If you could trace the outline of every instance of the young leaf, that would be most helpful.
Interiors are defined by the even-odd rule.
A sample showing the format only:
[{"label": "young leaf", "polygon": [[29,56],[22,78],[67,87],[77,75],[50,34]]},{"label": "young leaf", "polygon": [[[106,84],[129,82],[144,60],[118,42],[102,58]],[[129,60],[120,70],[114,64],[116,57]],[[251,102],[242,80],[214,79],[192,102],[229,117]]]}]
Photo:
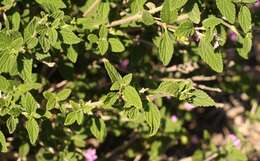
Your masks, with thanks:
[{"label": "young leaf", "polygon": [[26,109],[26,113],[27,112],[30,114],[35,113],[38,106],[39,106],[38,103],[31,94],[32,93],[27,92],[26,94],[22,96],[21,101],[22,106]]},{"label": "young leaf", "polygon": [[76,63],[78,56],[78,54],[75,50],[72,45],[68,48],[67,55],[68,58],[71,62]]},{"label": "young leaf", "polygon": [[144,108],[145,118],[146,121],[149,126],[150,130],[149,131],[149,135],[152,136],[156,134],[160,126],[161,116],[160,112],[156,105],[152,104],[154,103],[149,102]]},{"label": "young leaf", "polygon": [[35,119],[31,118],[30,119],[26,121],[25,126],[28,133],[31,144],[35,144],[38,137],[39,132],[39,128],[38,124]]},{"label": "young leaf", "polygon": [[6,124],[6,125],[10,134],[12,134],[14,132],[19,121],[18,119],[12,116],[11,116],[7,119]]},{"label": "young leaf", "polygon": [[108,39],[104,39],[102,38],[98,40],[98,47],[101,54],[101,55],[105,55],[106,51],[107,52],[109,45],[108,41],[106,40]]},{"label": "young leaf", "polygon": [[91,121],[91,125],[90,130],[93,135],[101,142],[103,142],[104,138],[105,140],[106,132],[106,127],[105,122],[101,119],[96,118],[92,118]]},{"label": "young leaf", "polygon": [[235,4],[233,4],[232,0],[216,0],[216,4],[221,13],[227,20],[228,21],[233,24],[235,21],[236,15],[236,11]]},{"label": "young leaf", "polygon": [[194,23],[198,24],[200,21],[200,17],[201,13],[199,7],[197,3],[193,3],[193,4],[192,8],[188,14],[189,15],[189,19]]},{"label": "young leaf", "polygon": [[4,92],[6,92],[11,88],[11,84],[10,81],[5,78],[5,77],[0,75],[0,90]]},{"label": "young leaf", "polygon": [[7,152],[7,149],[5,137],[1,130],[0,131],[0,152]]},{"label": "young leaf", "polygon": [[104,62],[105,68],[110,78],[113,83],[117,81],[122,79],[121,75],[119,73],[113,65],[112,64],[111,65],[109,61],[105,59]]},{"label": "young leaf", "polygon": [[252,26],[251,23],[252,19],[251,21],[251,14],[249,9],[247,9],[249,8],[245,6],[241,6],[238,16],[238,20],[239,22],[241,27],[246,34],[247,32],[251,31]]},{"label": "young leaf", "polygon": [[142,19],[144,24],[147,25],[151,25],[155,23],[153,22],[155,22],[153,17],[148,11],[144,11],[142,15]]},{"label": "young leaf", "polygon": [[109,40],[108,40],[111,46],[112,52],[123,52],[125,49],[124,45],[122,43],[119,39],[115,38],[109,38]]},{"label": "young leaf", "polygon": [[32,66],[33,60],[30,58],[24,57],[22,61],[23,61],[22,67],[21,76],[24,81],[30,83],[28,82],[32,82]]},{"label": "young leaf", "polygon": [[203,107],[208,106],[215,106],[216,104],[214,100],[209,96],[208,95],[208,94],[201,90],[197,90],[196,88],[196,90],[192,92],[193,97],[192,100],[192,104],[195,106],[199,106]]},{"label": "young leaf", "polygon": [[12,25],[13,29],[13,30],[18,31],[20,27],[20,22],[21,20],[19,12],[15,12],[12,16],[12,23],[13,27]]},{"label": "young leaf", "polygon": [[[168,24],[171,24],[175,22],[177,18],[177,9],[175,7],[173,7],[173,3],[172,0],[165,0],[163,4],[163,7],[161,13],[160,11],[160,16],[162,20],[162,22],[164,22]],[[174,5],[175,6],[177,5]]]},{"label": "young leaf", "polygon": [[83,40],[79,38],[71,31],[71,30],[63,28],[60,32],[63,38],[64,43],[67,44],[71,45],[76,44],[77,44]]},{"label": "young leaf", "polygon": [[252,35],[253,34],[249,33],[243,38],[241,37],[240,36],[239,41],[242,45],[242,48],[237,48],[237,51],[240,56],[245,59],[248,59],[250,51],[251,51],[252,45]]},{"label": "young leaf", "polygon": [[69,112],[71,113],[67,114],[64,125],[66,126],[71,125],[76,121],[77,121],[78,118],[77,111],[72,111],[74,112]]},{"label": "young leaf", "polygon": [[58,101],[63,101],[69,97],[71,93],[71,89],[64,89],[58,93],[57,96]]},{"label": "young leaf", "polygon": [[166,67],[167,64],[168,65],[173,55],[174,49],[173,41],[170,36],[167,30],[166,29],[162,36],[160,43],[159,50],[159,55],[160,59]]},{"label": "young leaf", "polygon": [[142,102],[140,97],[138,93],[134,87],[130,86],[126,86],[123,91],[123,95],[125,100],[127,104],[133,106],[137,108],[142,108]]}]

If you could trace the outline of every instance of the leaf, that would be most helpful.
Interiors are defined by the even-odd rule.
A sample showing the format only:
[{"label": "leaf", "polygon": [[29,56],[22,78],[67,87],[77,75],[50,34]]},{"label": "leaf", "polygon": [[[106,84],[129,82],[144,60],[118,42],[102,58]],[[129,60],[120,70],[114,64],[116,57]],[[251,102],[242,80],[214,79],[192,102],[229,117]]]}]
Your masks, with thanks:
[{"label": "leaf", "polygon": [[90,129],[91,133],[101,142],[103,142],[104,138],[105,140],[106,132],[106,127],[105,123],[102,119],[96,118],[92,118],[91,120],[91,124]]},{"label": "leaf", "polygon": [[127,86],[125,85],[129,85],[132,80],[132,73],[125,75],[122,80],[122,82],[121,80],[122,85]]},{"label": "leaf", "polygon": [[223,70],[223,62],[222,55],[219,53],[214,53],[214,49],[212,45],[208,42],[205,40],[203,39],[200,41],[198,53],[204,62],[208,64],[214,71],[218,72],[222,72]]},{"label": "leaf", "polygon": [[19,157],[24,158],[27,156],[30,150],[30,147],[28,143],[26,143],[22,144],[19,148]]},{"label": "leaf", "polygon": [[132,0],[131,3],[130,7],[131,9],[131,13],[134,14],[138,13],[139,12],[143,11],[143,7],[145,3],[147,0]]},{"label": "leaf", "polygon": [[22,64],[23,62],[22,67],[21,76],[24,81],[30,83],[28,82],[32,82],[32,66],[33,60],[30,58],[24,57],[22,60]]},{"label": "leaf", "polygon": [[192,92],[193,97],[192,100],[192,104],[195,106],[199,106],[203,107],[208,106],[215,106],[216,104],[214,100],[209,96],[208,95],[208,94],[201,90],[197,90],[197,89]]},{"label": "leaf", "polygon": [[48,39],[45,35],[41,35],[38,40],[39,40],[39,42],[42,48],[44,53],[47,53],[50,49],[51,45],[49,40]]},{"label": "leaf", "polygon": [[155,23],[153,22],[155,22],[153,17],[148,11],[144,11],[142,15],[142,19],[144,24],[147,25],[151,25]]},{"label": "leaf", "polygon": [[241,27],[246,34],[248,32],[251,31],[252,27],[251,23],[252,23],[251,13],[247,6],[241,6],[238,16],[238,20]]},{"label": "leaf", "polygon": [[67,114],[64,124],[66,126],[71,125],[76,121],[77,121],[78,118],[77,111],[72,111],[74,112],[69,112],[71,113]]},{"label": "leaf", "polygon": [[66,44],[70,45],[77,44],[83,40],[79,38],[71,31],[71,30],[63,28],[60,32],[63,38],[63,42]]},{"label": "leaf", "polygon": [[0,131],[0,152],[7,152],[7,149],[5,137],[1,130]]},{"label": "leaf", "polygon": [[172,0],[175,8],[179,9],[183,7],[188,1],[189,0]]},{"label": "leaf", "polygon": [[98,47],[101,54],[102,55],[103,55],[107,52],[109,45],[108,41],[105,39],[99,39],[98,42]]},{"label": "leaf", "polygon": [[177,19],[177,9],[175,7],[171,7],[173,6],[173,1],[171,0],[165,0],[163,4],[163,7],[160,13],[160,16],[162,20],[162,22],[164,22],[168,24],[170,24],[174,23]]},{"label": "leaf", "polygon": [[50,44],[55,44],[57,42],[58,38],[58,33],[56,29],[54,28],[50,28],[48,31],[48,39],[50,42]]},{"label": "leaf", "polygon": [[121,75],[120,74],[112,64],[111,65],[109,61],[105,59],[104,63],[105,67],[106,70],[110,78],[113,83],[117,81],[122,79]]},{"label": "leaf", "polygon": [[200,22],[200,18],[201,14],[199,7],[197,3],[193,3],[192,9],[188,12],[189,18],[192,22],[198,24]]},{"label": "leaf", "polygon": [[233,4],[232,0],[216,0],[216,4],[221,13],[227,20],[228,21],[233,24],[235,21],[236,15],[236,11],[235,4]]},{"label": "leaf", "polygon": [[22,96],[21,101],[22,106],[26,109],[26,113],[27,112],[30,114],[35,113],[38,106],[39,106],[38,103],[31,94],[32,93],[27,92],[26,94]]},{"label": "leaf", "polygon": [[78,56],[78,54],[75,50],[71,44],[67,51],[67,56],[70,61],[74,63],[76,63]]},{"label": "leaf", "polygon": [[82,110],[78,110],[80,111],[77,111],[77,119],[76,120],[78,125],[81,125],[83,123],[84,119],[84,114]]},{"label": "leaf", "polygon": [[58,101],[63,101],[67,99],[70,95],[71,93],[71,89],[64,89],[58,93],[57,96]]},{"label": "leaf", "polygon": [[6,92],[11,88],[11,84],[10,81],[8,81],[5,77],[0,75],[0,91]]},{"label": "leaf", "polygon": [[242,45],[242,47],[241,48],[237,48],[237,51],[240,56],[245,59],[248,59],[250,51],[251,51],[252,45],[252,35],[251,33],[247,33],[245,37],[246,38],[242,38],[240,35],[239,40],[239,41]]},{"label": "leaf", "polygon": [[108,40],[111,46],[112,52],[123,52],[125,49],[124,45],[122,43],[119,39],[115,38],[109,38],[109,40]]},{"label": "leaf", "polygon": [[140,109],[142,108],[142,102],[140,97],[138,93],[134,87],[130,86],[126,86],[123,91],[123,96],[127,104],[130,104],[128,105],[133,106]]},{"label": "leaf", "polygon": [[160,126],[161,116],[160,112],[156,105],[152,104],[154,103],[149,102],[144,108],[145,119],[150,128],[149,133],[150,136],[152,136],[156,134]]},{"label": "leaf", "polygon": [[6,125],[10,134],[12,134],[14,132],[19,121],[18,119],[12,116],[11,116],[7,119],[6,124]]},{"label": "leaf", "polygon": [[60,9],[65,8],[66,8],[66,6],[62,0],[36,0],[36,2],[40,4],[43,9],[48,12],[54,12]]},{"label": "leaf", "polygon": [[18,31],[20,27],[20,22],[21,20],[19,12],[15,12],[12,16],[12,29],[16,31]]},{"label": "leaf", "polygon": [[194,32],[194,27],[192,22],[190,21],[186,21],[182,23],[181,23],[176,30],[174,34],[175,34],[176,37],[187,37],[193,34]]},{"label": "leaf", "polygon": [[35,144],[38,137],[39,132],[39,128],[38,124],[35,119],[31,118],[30,119],[26,121],[25,126],[28,133],[31,144],[35,145],[33,144]]},{"label": "leaf", "polygon": [[209,16],[209,18],[205,19],[202,23],[204,28],[214,28],[218,25],[221,24],[222,20],[214,16]]},{"label": "leaf", "polygon": [[159,50],[159,55],[160,59],[163,63],[165,66],[169,64],[172,58],[174,50],[173,41],[170,36],[167,30],[166,29],[162,36],[160,43]]}]

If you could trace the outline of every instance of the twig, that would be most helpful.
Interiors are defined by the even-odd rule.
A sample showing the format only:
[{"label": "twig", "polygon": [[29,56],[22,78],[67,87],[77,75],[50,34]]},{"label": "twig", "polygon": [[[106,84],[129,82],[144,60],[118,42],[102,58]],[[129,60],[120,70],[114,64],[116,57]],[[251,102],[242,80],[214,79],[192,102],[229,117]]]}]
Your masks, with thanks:
[{"label": "twig", "polygon": [[[112,27],[128,23],[132,21],[136,21],[142,18],[142,11],[140,14],[140,12],[134,15],[130,16],[117,20],[113,21],[109,24],[108,23],[107,27]],[[147,11],[151,14],[154,14],[160,11],[161,11],[163,6],[160,6],[153,9]],[[177,21],[180,21],[188,18],[188,15],[186,14],[182,14],[184,15],[180,15],[177,19]]]},{"label": "twig", "polygon": [[90,7],[88,7],[86,11],[83,13],[83,17],[85,17],[95,9],[101,1],[102,0],[95,0]]},{"label": "twig", "polygon": [[142,158],[142,154],[138,154],[133,161],[140,161]]},{"label": "twig", "polygon": [[205,161],[211,161],[218,157],[218,155],[219,154],[215,153],[213,154],[204,160]]},{"label": "twig", "polygon": [[206,76],[200,75],[202,76],[193,76],[191,79],[194,81],[211,81],[216,80],[216,76]]},{"label": "twig", "polygon": [[209,87],[204,85],[199,84],[199,85],[195,83],[194,84],[194,85],[201,89],[209,91],[220,92],[222,92],[222,90],[218,88]]},{"label": "twig", "polygon": [[55,90],[60,88],[66,85],[68,82],[67,80],[64,80],[60,82],[49,88],[47,91],[51,92],[55,91]]}]

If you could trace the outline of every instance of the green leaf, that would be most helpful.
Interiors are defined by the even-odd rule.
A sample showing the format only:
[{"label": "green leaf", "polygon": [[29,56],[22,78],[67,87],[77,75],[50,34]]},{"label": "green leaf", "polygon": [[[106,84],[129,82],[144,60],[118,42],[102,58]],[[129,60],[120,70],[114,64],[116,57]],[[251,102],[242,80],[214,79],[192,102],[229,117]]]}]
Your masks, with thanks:
[{"label": "green leaf", "polygon": [[47,53],[50,49],[51,45],[49,40],[45,35],[41,35],[38,40],[39,40],[39,42],[42,48],[44,53]]},{"label": "green leaf", "polygon": [[91,124],[90,129],[91,133],[101,142],[103,142],[104,138],[105,140],[106,132],[106,127],[105,122],[101,119],[96,118],[92,118],[91,120]]},{"label": "green leaf", "polygon": [[24,57],[22,60],[22,64],[23,62],[22,67],[21,76],[24,81],[29,83],[32,82],[32,68],[33,60],[30,58]]},{"label": "green leaf", "polygon": [[172,0],[175,8],[179,9],[183,7],[188,1],[189,0]]},{"label": "green leaf", "polygon": [[20,22],[21,20],[19,12],[15,12],[12,16],[12,29],[16,31],[18,31],[20,27]]},{"label": "green leaf", "polygon": [[149,126],[150,130],[149,128],[149,135],[152,136],[156,134],[160,126],[161,116],[160,112],[156,105],[152,104],[154,103],[149,102],[144,108],[145,118],[146,121]]},{"label": "green leaf", "polygon": [[251,22],[252,24],[251,20],[252,22],[251,17],[251,13],[247,6],[241,6],[238,16],[238,20],[240,24],[241,27],[246,34],[247,32],[251,31],[252,27]]},{"label": "green leaf", "polygon": [[199,7],[197,3],[193,3],[193,5],[190,11],[188,12],[189,18],[192,22],[197,24],[200,23],[200,17],[201,13]]},{"label": "green leaf", "polygon": [[193,34],[194,32],[194,27],[192,22],[190,21],[186,21],[182,23],[181,23],[176,30],[174,34],[175,34],[176,37],[187,37]]},{"label": "green leaf", "polygon": [[30,114],[35,113],[38,106],[39,106],[38,103],[31,94],[32,93],[27,92],[26,94],[22,96],[21,101],[22,106],[26,109],[26,113],[27,112]]},{"label": "green leaf", "polygon": [[119,39],[115,38],[109,38],[109,40],[108,40],[111,46],[112,52],[123,52],[125,49],[124,45],[122,43]]},{"label": "green leaf", "polygon": [[153,17],[148,11],[144,11],[142,15],[142,19],[144,24],[147,25],[151,25],[155,23],[153,22],[155,22]]},{"label": "green leaf", "polygon": [[125,86],[130,84],[130,83],[132,80],[132,73],[125,75],[120,83]]},{"label": "green leaf", "polygon": [[145,3],[147,0],[132,0],[131,3],[130,7],[132,15],[133,14],[135,14],[139,12],[143,11],[143,7]]},{"label": "green leaf", "polygon": [[33,144],[35,144],[38,137],[39,132],[39,128],[38,124],[36,120],[32,118],[30,118],[30,119],[26,121],[25,126],[28,133],[31,144],[35,145]]},{"label": "green leaf", "polygon": [[48,12],[54,12],[60,9],[66,8],[66,6],[62,0],[35,0],[36,2],[40,4],[43,9]]},{"label": "green leaf", "polygon": [[63,89],[63,90],[58,93],[57,92],[57,97],[58,101],[63,101],[67,99],[70,95],[71,93],[71,89]]},{"label": "green leaf", "polygon": [[208,17],[210,18],[205,19],[202,23],[204,28],[209,28],[213,29],[214,28],[218,25],[222,23],[222,20],[212,15],[210,16]]},{"label": "green leaf", "polygon": [[123,95],[124,99],[128,105],[133,106],[140,109],[142,108],[142,102],[140,97],[138,93],[134,87],[130,86],[126,86],[123,91]]},{"label": "green leaf", "polygon": [[173,40],[171,38],[167,30],[165,30],[165,31],[162,35],[161,41],[160,42],[159,51],[159,55],[160,59],[163,63],[165,66],[169,64],[172,58],[174,50]]},{"label": "green leaf", "polygon": [[198,53],[204,62],[208,64],[214,71],[218,72],[222,72],[223,70],[223,62],[222,55],[219,53],[214,53],[214,49],[212,45],[207,41],[203,39],[200,41]]},{"label": "green leaf", "polygon": [[75,122],[77,121],[78,117],[77,111],[72,111],[74,112],[70,112],[66,117],[64,125],[66,126],[71,125]]},{"label": "green leaf", "polygon": [[84,114],[82,110],[78,110],[80,111],[77,111],[77,118],[76,120],[79,126],[80,125],[83,123],[84,119]]},{"label": "green leaf", "polygon": [[199,106],[203,107],[208,106],[215,106],[216,104],[214,100],[209,96],[208,95],[208,94],[201,90],[197,90],[197,89],[193,91],[192,94],[193,95],[192,100],[192,104],[195,106]]},{"label": "green leaf", "polygon": [[252,45],[252,33],[247,33],[245,37],[244,38],[240,36],[238,41],[242,44],[242,47],[241,48],[237,48],[237,51],[240,56],[245,59],[248,59],[250,51],[251,51]]},{"label": "green leaf", "polygon": [[99,39],[98,42],[98,47],[101,54],[102,55],[103,55],[107,52],[109,45],[108,41],[105,39]]},{"label": "green leaf", "polygon": [[6,124],[6,125],[10,134],[12,134],[15,130],[19,121],[18,119],[12,116],[11,116],[7,119]]},{"label": "green leaf", "polygon": [[168,24],[170,24],[174,23],[177,19],[177,10],[174,6],[173,8],[173,1],[171,0],[165,0],[163,4],[163,7],[160,13],[160,16],[162,20],[162,22],[164,22]]},{"label": "green leaf", "polygon": [[79,38],[78,39],[77,35],[74,34],[71,30],[64,28],[60,30],[60,32],[63,38],[63,42],[66,44],[73,45],[73,44],[77,44],[83,40]]},{"label": "green leaf", "polygon": [[48,31],[48,39],[50,42],[50,44],[55,44],[57,42],[58,38],[58,33],[56,29],[54,28],[50,28]]},{"label": "green leaf", "polygon": [[1,91],[6,92],[11,88],[11,84],[10,81],[8,81],[5,77],[0,75],[0,89]]},{"label": "green leaf", "polygon": [[74,63],[76,63],[78,56],[78,54],[75,50],[71,44],[67,51],[67,56],[70,61]]},{"label": "green leaf", "polygon": [[0,152],[7,152],[7,149],[5,137],[1,130],[0,131]]},{"label": "green leaf", "polygon": [[236,15],[236,11],[235,4],[233,4],[232,0],[216,0],[216,4],[221,13],[227,20],[228,21],[233,24],[235,21]]},{"label": "green leaf", "polygon": [[105,59],[104,62],[105,68],[110,78],[113,83],[117,81],[122,79],[121,75],[120,74],[112,64],[111,65],[109,61]]},{"label": "green leaf", "polygon": [[21,158],[25,158],[28,154],[30,150],[30,147],[28,143],[26,143],[22,144],[19,148],[19,157]]}]

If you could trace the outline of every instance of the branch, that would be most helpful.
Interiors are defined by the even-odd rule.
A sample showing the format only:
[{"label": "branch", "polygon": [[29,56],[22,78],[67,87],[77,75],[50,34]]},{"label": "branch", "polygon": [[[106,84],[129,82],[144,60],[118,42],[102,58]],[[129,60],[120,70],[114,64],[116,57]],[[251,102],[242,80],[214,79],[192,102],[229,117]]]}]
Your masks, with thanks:
[{"label": "branch", "polygon": [[[136,21],[142,18],[142,13],[137,13],[137,14],[130,16],[117,20],[113,21],[109,24],[108,23],[107,27],[112,27],[128,23],[132,21]],[[163,6],[160,6],[153,9],[147,11],[151,14],[154,14],[162,10]],[[177,19],[177,21],[180,21],[185,19],[189,17],[188,16],[187,14],[182,14],[184,15],[180,15]]]},{"label": "branch", "polygon": [[95,0],[94,4],[93,2],[91,6],[90,4],[90,8],[89,6],[86,11],[83,13],[83,17],[85,17],[90,13],[98,6],[101,1],[102,0]]}]

